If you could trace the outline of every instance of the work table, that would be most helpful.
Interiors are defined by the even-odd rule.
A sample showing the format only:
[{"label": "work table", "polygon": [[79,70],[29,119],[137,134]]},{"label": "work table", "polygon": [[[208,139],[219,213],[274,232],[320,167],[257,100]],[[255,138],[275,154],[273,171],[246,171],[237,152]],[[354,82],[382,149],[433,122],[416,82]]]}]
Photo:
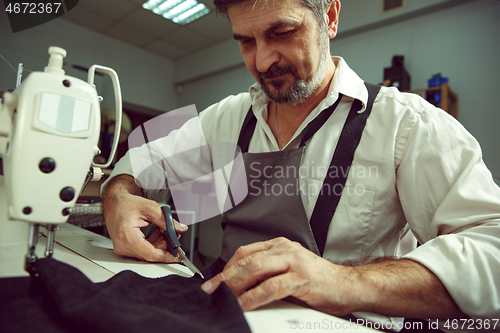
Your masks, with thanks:
[{"label": "work table", "polygon": [[[56,233],[54,251],[54,258],[79,269],[93,282],[103,282],[123,270],[131,270],[143,276],[152,278],[175,274],[187,277],[193,276],[191,272],[184,266],[180,264],[173,264],[151,263],[128,258],[120,257],[113,252],[111,240],[105,237],[67,223],[59,225]],[[254,332],[294,332],[301,329],[330,332],[335,330],[344,332],[353,331],[359,332],[374,331],[363,326],[356,326],[342,319],[283,301],[277,301],[259,309],[243,313],[253,333]],[[27,252],[28,224],[23,222],[13,222],[7,220],[6,194],[2,175],[0,178],[0,278],[23,276],[29,275],[24,269],[24,258]],[[41,236],[38,241],[37,254],[39,258],[44,257],[45,245],[45,237]],[[41,233],[45,232],[45,228],[40,228]]]}]

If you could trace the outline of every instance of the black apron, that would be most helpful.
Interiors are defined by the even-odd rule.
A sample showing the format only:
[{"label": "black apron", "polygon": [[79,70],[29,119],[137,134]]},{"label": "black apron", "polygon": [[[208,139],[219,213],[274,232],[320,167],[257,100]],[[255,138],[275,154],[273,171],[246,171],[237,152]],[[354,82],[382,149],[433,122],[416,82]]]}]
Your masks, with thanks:
[{"label": "black apron", "polygon": [[[223,215],[222,226],[224,231],[221,255],[221,259],[227,262],[239,247],[256,242],[269,240],[278,237],[285,237],[300,244],[318,255],[323,255],[328,229],[341,195],[335,195],[335,191],[320,191],[311,219],[308,221],[300,193],[299,175],[302,157],[306,147],[305,143],[318,131],[333,113],[342,98],[341,93],[336,102],[331,106],[320,113],[304,130],[301,142],[298,148],[282,151],[262,153],[248,153],[249,144],[256,126],[256,120],[251,107],[244,121],[238,142],[244,160],[248,186],[248,195],[243,201]],[[330,166],[342,167],[344,171],[350,167],[375,98],[381,86],[365,83],[369,93],[366,111],[358,113],[363,104],[358,100],[354,100],[345,123],[332,159]],[[339,185],[344,186],[347,177],[328,177],[328,172],[322,187],[334,188]]]}]

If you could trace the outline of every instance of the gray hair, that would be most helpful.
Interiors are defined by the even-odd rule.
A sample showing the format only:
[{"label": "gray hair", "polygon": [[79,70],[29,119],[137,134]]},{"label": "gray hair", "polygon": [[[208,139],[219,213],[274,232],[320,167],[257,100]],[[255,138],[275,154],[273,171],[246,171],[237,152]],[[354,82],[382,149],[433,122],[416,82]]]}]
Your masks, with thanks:
[{"label": "gray hair", "polygon": [[[325,25],[324,16],[326,8],[335,0],[300,0],[304,6],[308,7],[312,11],[321,27]],[[227,16],[227,12],[228,8],[234,5],[241,4],[251,0],[214,0],[214,4],[218,13]],[[254,6],[259,2],[266,4],[270,1],[276,1],[274,0],[254,0]]]}]

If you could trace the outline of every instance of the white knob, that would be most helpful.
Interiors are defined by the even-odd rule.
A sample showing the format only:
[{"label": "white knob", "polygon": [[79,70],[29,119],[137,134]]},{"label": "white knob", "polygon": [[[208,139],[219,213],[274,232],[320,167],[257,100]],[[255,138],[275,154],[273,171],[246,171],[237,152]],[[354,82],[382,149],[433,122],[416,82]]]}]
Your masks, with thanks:
[{"label": "white knob", "polygon": [[48,51],[50,55],[57,54],[61,55],[64,59],[67,55],[67,51],[64,49],[59,47],[53,46],[51,47],[49,47],[49,51]]},{"label": "white knob", "polygon": [[102,177],[105,174],[102,171],[102,169],[97,167],[93,167],[93,179],[92,177],[91,181],[99,181]]},{"label": "white knob", "polygon": [[64,58],[65,58],[67,54],[66,50],[63,49],[59,47],[57,47],[51,46],[53,47],[49,47],[49,51],[48,51],[50,55],[48,66],[45,67],[44,71],[46,72],[63,75],[65,74],[64,70],[62,69]]}]

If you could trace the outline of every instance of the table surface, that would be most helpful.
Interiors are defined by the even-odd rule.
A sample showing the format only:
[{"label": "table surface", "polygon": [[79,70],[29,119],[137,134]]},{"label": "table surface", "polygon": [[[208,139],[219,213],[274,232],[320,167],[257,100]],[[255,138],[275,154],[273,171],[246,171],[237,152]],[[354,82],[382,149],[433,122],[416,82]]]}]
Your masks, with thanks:
[{"label": "table surface", "polygon": [[[160,277],[173,274],[189,277],[193,274],[184,266],[180,264],[171,264],[151,263],[117,256],[112,249],[112,243],[110,239],[69,224],[60,224],[56,233],[56,240],[54,248],[54,258],[77,268],[94,282],[101,282],[124,270],[131,270],[145,277]],[[299,329],[303,329],[324,332],[340,331],[345,332],[354,331],[358,332],[369,331],[375,331],[363,326],[356,326],[345,320],[310,309],[282,301],[277,301],[258,309],[244,313],[252,332],[295,332]],[[7,209],[5,189],[3,185],[3,176],[0,177],[0,278],[22,276],[29,276],[24,269],[24,258],[27,252],[28,223],[8,221],[6,213]],[[44,256],[46,238],[42,236],[38,240],[37,253],[38,257]],[[44,233],[45,229],[40,227],[40,232]]]}]

